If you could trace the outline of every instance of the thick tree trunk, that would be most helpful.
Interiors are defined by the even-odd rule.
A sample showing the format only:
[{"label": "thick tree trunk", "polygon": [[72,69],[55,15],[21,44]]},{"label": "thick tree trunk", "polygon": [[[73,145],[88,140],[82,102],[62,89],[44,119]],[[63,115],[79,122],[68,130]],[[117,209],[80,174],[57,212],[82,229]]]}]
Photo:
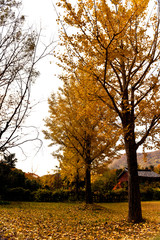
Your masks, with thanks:
[{"label": "thick tree trunk", "polygon": [[[137,151],[135,137],[135,125],[134,104],[134,88],[132,89],[131,100],[131,104],[129,104],[128,89],[125,87],[122,104],[122,121],[124,136],[124,140],[127,159],[128,169],[128,221],[137,223],[142,222],[142,214],[141,207],[140,192],[139,185],[138,172],[137,155]],[[126,86],[126,82],[125,73],[124,76],[124,86]]]},{"label": "thick tree trunk", "polygon": [[134,223],[142,222],[142,216],[141,205],[140,194],[139,183],[138,174],[137,167],[138,169],[137,158],[136,145],[135,140],[134,131],[129,131],[129,128],[128,131],[124,138],[125,140],[125,148],[127,157],[128,169],[128,208],[129,206],[128,213],[128,221],[131,222],[136,222]]},{"label": "thick tree trunk", "polygon": [[91,188],[91,164],[89,163],[87,164],[86,165],[86,169],[85,184],[85,188],[86,200],[86,204],[92,204],[93,202],[93,200]]},{"label": "thick tree trunk", "polygon": [[129,206],[128,213],[128,218],[129,222],[135,222],[137,223],[142,221],[141,201],[140,198],[139,181],[138,177],[137,164],[137,156],[136,151],[133,145],[127,144],[126,146],[126,150],[128,166],[128,208]]}]

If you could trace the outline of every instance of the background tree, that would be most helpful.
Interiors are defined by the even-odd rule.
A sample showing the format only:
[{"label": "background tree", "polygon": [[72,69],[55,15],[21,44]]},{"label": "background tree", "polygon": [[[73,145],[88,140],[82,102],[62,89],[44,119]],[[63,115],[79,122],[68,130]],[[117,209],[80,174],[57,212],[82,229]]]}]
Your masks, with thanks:
[{"label": "background tree", "polygon": [[63,151],[63,154],[59,156],[58,160],[60,161],[60,173],[62,177],[66,183],[66,185],[72,187],[74,186],[77,200],[79,199],[79,195],[80,187],[82,186],[82,182],[84,182],[85,171],[84,164],[83,160],[77,152],[72,149],[65,148]]},{"label": "background tree", "polygon": [[100,194],[105,195],[105,193],[111,192],[116,184],[117,183],[117,179],[116,170],[106,169],[104,170],[106,171],[99,173],[99,171],[94,175],[92,187],[94,192],[98,193],[102,193]]},{"label": "background tree", "polygon": [[15,154],[10,154],[6,155],[5,153],[4,157],[4,161],[3,159],[2,162],[8,165],[12,168],[15,168],[16,164],[17,160],[18,161],[16,157],[15,158]]},{"label": "background tree", "polygon": [[25,141],[26,141],[26,136],[22,141],[22,127],[25,118],[28,114],[31,106],[30,103],[31,86],[38,75],[38,73],[35,69],[35,64],[49,53],[48,49],[49,45],[44,47],[41,53],[37,56],[37,50],[38,44],[40,37],[40,33],[37,33],[30,28],[28,29],[24,28],[25,17],[20,14],[20,3],[16,1],[7,0],[9,1],[1,1],[0,4],[0,151],[3,152],[10,148],[17,146]]},{"label": "background tree", "polygon": [[[83,160],[83,163],[85,170],[86,203],[92,203],[91,182],[91,167],[93,163],[100,162],[106,159],[106,154],[108,158],[116,152],[113,150],[116,146],[115,142],[117,141],[116,132],[115,134],[113,130],[111,135],[111,125],[109,125],[109,121],[111,124],[114,120],[114,114],[111,115],[110,109],[106,110],[104,107],[104,103],[97,98],[98,97],[94,98],[95,92],[97,89],[95,84],[94,88],[91,84],[92,80],[89,75],[85,74],[84,75],[78,74],[81,80],[79,85],[71,75],[70,83],[64,84],[64,88],[60,90],[58,95],[56,98],[53,94],[49,100],[49,107],[50,117],[45,121],[48,131],[44,131],[46,138],[51,140],[50,146],[57,144],[61,147],[57,150],[60,154],[65,153],[69,153],[76,154],[76,156]],[[72,166],[74,169],[75,160],[71,157],[67,157],[69,164],[68,166]],[[108,128],[105,126],[108,122]],[[65,81],[65,75],[64,77],[64,83]]]},{"label": "background tree", "polygon": [[59,172],[57,173],[45,175],[40,178],[40,181],[42,185],[42,187],[47,189],[52,190],[61,189],[63,186],[63,182],[60,174]]},{"label": "background tree", "polygon": [[[79,70],[89,74],[95,80],[94,84],[98,83],[104,90],[110,100],[110,104],[107,102],[106,106],[111,108],[116,113],[118,118],[115,124],[122,129],[122,137],[127,157],[128,169],[129,177],[128,181],[129,205],[128,217],[129,221],[140,222],[142,218],[138,178],[137,167],[137,150],[141,145],[151,147],[151,142],[157,147],[159,147],[159,143],[156,138],[159,131],[159,120],[160,116],[159,107],[159,72],[158,68],[159,58],[159,20],[156,16],[157,12],[148,18],[147,8],[149,1],[145,0],[141,1],[137,0],[123,1],[109,1],[99,0],[78,1],[76,7],[66,0],[61,0],[57,5],[65,9],[65,13],[63,17],[59,15],[59,22],[63,28],[60,34],[61,44],[64,49],[65,54],[61,54],[56,53],[56,56],[59,60],[59,64],[64,70],[66,77],[72,74],[78,76]],[[104,103],[104,98],[99,97]]]},{"label": "background tree", "polygon": [[35,179],[29,179],[27,178],[25,173],[22,171],[18,169],[14,168],[8,164],[2,161],[0,161],[0,183],[1,181],[0,188],[0,198],[4,200],[24,200],[26,201],[33,200],[33,199],[34,194],[32,193],[41,187],[40,184],[39,179],[33,178]]}]

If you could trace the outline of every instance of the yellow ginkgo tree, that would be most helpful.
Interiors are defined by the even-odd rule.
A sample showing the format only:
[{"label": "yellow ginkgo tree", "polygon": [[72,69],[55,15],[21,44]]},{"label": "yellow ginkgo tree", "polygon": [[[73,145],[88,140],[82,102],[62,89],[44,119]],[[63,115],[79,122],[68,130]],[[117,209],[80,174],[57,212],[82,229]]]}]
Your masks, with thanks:
[{"label": "yellow ginkgo tree", "polygon": [[[160,134],[159,122],[160,118],[159,98],[160,92],[159,73],[160,48],[159,41],[159,19],[157,16],[157,10],[154,8],[152,14],[148,14],[148,8],[149,0],[108,1],[104,0],[78,0],[75,4],[68,0],[61,0],[56,4],[64,10],[64,14],[58,15],[58,21],[61,27],[60,35],[61,47],[64,52],[55,53],[61,67],[64,69],[62,79],[67,80],[68,76],[75,75],[78,83],[80,81],[79,76],[79,71],[86,73],[92,77],[93,81],[93,86],[98,83],[103,89],[106,96],[110,99],[110,103],[106,102],[106,108],[112,109],[117,116],[115,126],[119,127],[123,130],[116,133],[121,134],[123,141],[127,157],[128,169],[128,198],[129,203],[128,220],[132,222],[142,222],[142,217],[137,166],[137,151],[140,146],[149,147],[155,146],[160,147],[156,137]],[[99,92],[96,92],[98,98],[105,102],[103,96],[99,96]]]},{"label": "yellow ginkgo tree", "polygon": [[59,155],[58,159],[60,163],[60,173],[62,178],[66,184],[72,187],[73,186],[74,186],[75,192],[75,199],[79,200],[80,198],[80,188],[84,186],[85,170],[84,162],[82,157],[72,148],[64,147],[63,150],[63,154]]},{"label": "yellow ginkgo tree", "polygon": [[[79,73],[80,82],[77,82],[73,76],[70,77],[70,83],[65,83],[63,88],[59,91],[58,96],[52,95],[49,101],[49,110],[50,116],[45,120],[48,130],[44,131],[46,138],[51,140],[51,146],[56,143],[59,147],[58,154],[63,157],[60,157],[62,169],[68,164],[68,168],[73,168],[72,174],[75,170],[75,162],[78,158],[77,167],[80,165],[85,173],[86,203],[92,203],[91,182],[91,168],[93,163],[95,164],[104,160],[108,157],[112,157],[115,151],[117,139],[117,135],[114,131],[115,127],[112,123],[115,121],[115,115],[111,114],[111,110],[106,108],[105,104],[98,98],[95,98],[95,92],[98,91],[103,95],[103,89],[99,89],[96,85],[91,84],[92,80],[88,74]],[[104,97],[105,102],[109,100]]]}]

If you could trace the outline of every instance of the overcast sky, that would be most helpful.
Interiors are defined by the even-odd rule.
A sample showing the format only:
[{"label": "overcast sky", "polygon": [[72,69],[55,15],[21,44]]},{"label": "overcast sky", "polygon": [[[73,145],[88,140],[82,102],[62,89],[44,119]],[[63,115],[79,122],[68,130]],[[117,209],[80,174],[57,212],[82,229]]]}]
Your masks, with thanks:
[{"label": "overcast sky", "polygon": [[[35,157],[39,144],[38,142],[31,142],[23,145],[23,149],[26,155],[27,156],[23,155],[21,151],[16,151],[16,156],[18,159],[17,168],[19,168],[26,172],[33,172],[39,175],[43,175],[48,173],[52,171],[58,163],[52,156],[51,153],[53,149],[48,147],[49,142],[43,138],[42,129],[44,129],[44,123],[43,119],[48,116],[48,105],[47,100],[52,92],[56,92],[60,83],[56,76],[57,72],[57,67],[52,57],[46,58],[37,65],[40,74],[32,88],[32,94],[31,100],[32,104],[39,103],[33,108],[29,118],[28,117],[25,124],[29,126],[36,126],[40,134],[40,138],[42,139],[43,143],[42,147]],[[51,0],[22,0],[23,5],[22,8],[23,13],[26,17],[26,24],[29,26],[33,26],[33,28],[38,30],[42,27],[42,41],[47,44],[52,40],[57,40],[57,34],[56,15]],[[50,60],[52,62],[50,65]]]}]

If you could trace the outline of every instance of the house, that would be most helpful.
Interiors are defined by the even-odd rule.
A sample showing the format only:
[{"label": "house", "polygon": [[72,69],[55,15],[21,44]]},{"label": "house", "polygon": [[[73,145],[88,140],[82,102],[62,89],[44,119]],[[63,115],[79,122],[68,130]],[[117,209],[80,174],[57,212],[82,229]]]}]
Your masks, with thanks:
[{"label": "house", "polygon": [[26,177],[31,180],[35,179],[39,179],[39,176],[34,173],[28,173],[30,172],[26,173],[25,172],[25,177]]},{"label": "house", "polygon": [[[147,169],[148,170],[138,170],[139,181],[142,182],[148,181],[151,182],[160,181],[160,174],[158,174],[152,171]],[[122,188],[122,185],[120,185],[124,182],[127,182],[128,180],[128,170],[126,167],[118,177],[118,182],[114,188],[112,189],[115,190],[119,188]]]}]

